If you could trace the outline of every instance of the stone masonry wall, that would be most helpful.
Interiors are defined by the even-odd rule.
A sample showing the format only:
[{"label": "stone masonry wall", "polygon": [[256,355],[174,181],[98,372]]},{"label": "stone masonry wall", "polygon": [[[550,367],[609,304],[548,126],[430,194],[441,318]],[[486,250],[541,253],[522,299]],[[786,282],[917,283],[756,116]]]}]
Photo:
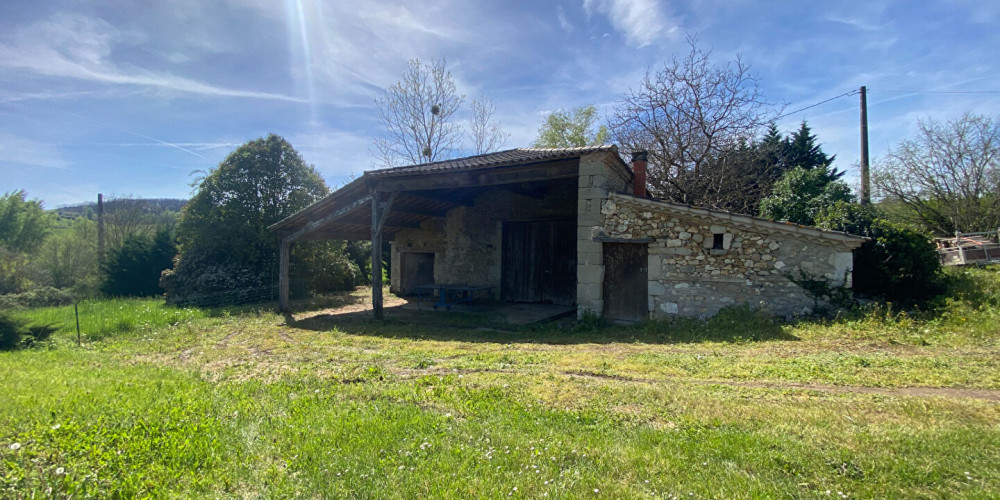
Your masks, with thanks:
[{"label": "stone masonry wall", "polygon": [[578,319],[586,312],[594,312],[600,314],[603,310],[603,278],[604,272],[602,243],[593,240],[593,229],[604,225],[604,215],[601,208],[611,192],[631,192],[628,178],[618,172],[614,165],[616,154],[596,153],[582,156],[580,162],[577,204],[577,297]]},{"label": "stone masonry wall", "polygon": [[676,315],[702,317],[712,316],[726,306],[748,303],[776,314],[786,316],[811,312],[815,302],[800,287],[789,280],[789,276],[798,277],[800,271],[810,277],[827,279],[834,285],[849,285],[853,259],[849,245],[774,231],[709,216],[694,217],[670,209],[671,205],[617,196],[605,202],[602,208],[605,220],[601,230],[603,236],[622,239],[655,238],[649,245],[648,282],[649,309],[652,317]]},{"label": "stone masonry wall", "polygon": [[434,253],[434,280],[438,283],[464,283],[475,285],[493,286],[492,298],[499,301],[501,292],[502,230],[504,221],[548,220],[574,217],[577,192],[569,186],[573,184],[568,182],[560,188],[552,188],[543,200],[524,196],[499,188],[490,190],[476,198],[472,207],[461,206],[450,210],[445,217],[428,219],[418,228],[398,232],[392,243],[390,289],[397,293],[401,287],[401,254],[405,252]]}]

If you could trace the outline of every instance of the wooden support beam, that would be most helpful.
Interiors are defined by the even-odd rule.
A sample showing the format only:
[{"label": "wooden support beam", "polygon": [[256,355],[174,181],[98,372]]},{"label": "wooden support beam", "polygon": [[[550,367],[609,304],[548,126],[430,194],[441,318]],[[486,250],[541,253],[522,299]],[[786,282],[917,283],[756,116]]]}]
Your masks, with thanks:
[{"label": "wooden support beam", "polygon": [[433,217],[444,217],[447,215],[448,209],[442,209],[434,210],[400,206],[398,202],[393,211],[410,215]]},{"label": "wooden support beam", "polygon": [[381,258],[382,248],[382,229],[390,211],[393,202],[399,193],[393,191],[385,202],[381,202],[379,192],[373,190],[370,197],[372,205],[371,242],[371,255],[372,293],[373,315],[376,320],[384,320],[382,289],[383,284]]},{"label": "wooden support beam", "polygon": [[327,223],[334,221],[363,206],[368,203],[372,196],[368,195],[339,209],[328,215],[307,224],[303,227],[289,234],[283,236],[283,239],[290,242],[295,240]]},{"label": "wooden support beam", "polygon": [[289,312],[289,254],[291,241],[284,239],[280,239],[279,262],[279,309],[283,312]]},{"label": "wooden support beam", "polygon": [[428,191],[409,191],[411,192],[405,192],[405,196],[409,196],[421,198],[438,202],[448,203],[457,206],[465,206],[469,207],[474,206],[474,201],[458,198],[450,197],[440,192]]},{"label": "wooden support beam", "polygon": [[544,187],[529,187],[522,184],[508,184],[498,186],[505,190],[515,194],[540,200],[544,198],[549,191]]}]

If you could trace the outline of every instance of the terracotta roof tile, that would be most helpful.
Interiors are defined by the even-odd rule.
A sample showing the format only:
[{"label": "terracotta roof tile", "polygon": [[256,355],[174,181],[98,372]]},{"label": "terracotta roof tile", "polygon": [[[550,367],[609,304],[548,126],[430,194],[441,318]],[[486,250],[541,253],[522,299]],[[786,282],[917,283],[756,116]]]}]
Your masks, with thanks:
[{"label": "terracotta roof tile", "polygon": [[604,151],[617,153],[617,147],[613,145],[594,146],[565,148],[520,148],[442,161],[376,170],[366,171],[364,176],[373,177],[385,177],[438,172],[470,170],[544,161],[549,161],[577,157],[584,154]]}]

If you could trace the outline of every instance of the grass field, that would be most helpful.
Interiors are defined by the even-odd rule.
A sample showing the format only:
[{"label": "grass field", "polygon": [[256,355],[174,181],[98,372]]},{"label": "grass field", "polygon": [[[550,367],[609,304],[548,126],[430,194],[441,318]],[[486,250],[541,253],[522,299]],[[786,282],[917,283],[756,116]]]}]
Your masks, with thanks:
[{"label": "grass field", "polygon": [[[747,309],[732,309],[710,321],[655,322],[618,328],[590,320],[577,324],[510,329],[488,314],[420,313],[390,309],[385,323],[372,322],[362,309],[364,290],[307,306],[287,318],[264,309],[176,310],[151,301],[126,301],[107,306],[81,347],[76,347],[75,324],[62,328],[50,346],[0,355],[0,497],[131,498],[135,497],[330,498],[776,498],[998,498],[1000,491],[1000,281],[997,271],[957,271],[950,296],[926,311],[900,313],[885,305],[839,319],[780,324]],[[22,312],[37,321],[63,322],[61,309]]]}]

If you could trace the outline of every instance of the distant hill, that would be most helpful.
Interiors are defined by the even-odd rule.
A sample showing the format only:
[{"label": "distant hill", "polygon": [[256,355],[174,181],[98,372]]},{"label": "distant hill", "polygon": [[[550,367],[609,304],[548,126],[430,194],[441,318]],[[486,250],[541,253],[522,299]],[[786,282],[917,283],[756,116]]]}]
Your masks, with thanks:
[{"label": "distant hill", "polygon": [[[145,199],[140,198],[136,199],[129,199],[117,200],[113,199],[105,201],[105,212],[113,212],[120,203],[139,203],[142,207],[144,212],[151,215],[160,215],[167,212],[179,212],[188,201],[184,199],[156,198]],[[58,214],[60,218],[74,218],[85,214],[96,213],[97,209],[97,202],[90,202],[77,205],[73,205],[58,207],[52,210]]]}]

